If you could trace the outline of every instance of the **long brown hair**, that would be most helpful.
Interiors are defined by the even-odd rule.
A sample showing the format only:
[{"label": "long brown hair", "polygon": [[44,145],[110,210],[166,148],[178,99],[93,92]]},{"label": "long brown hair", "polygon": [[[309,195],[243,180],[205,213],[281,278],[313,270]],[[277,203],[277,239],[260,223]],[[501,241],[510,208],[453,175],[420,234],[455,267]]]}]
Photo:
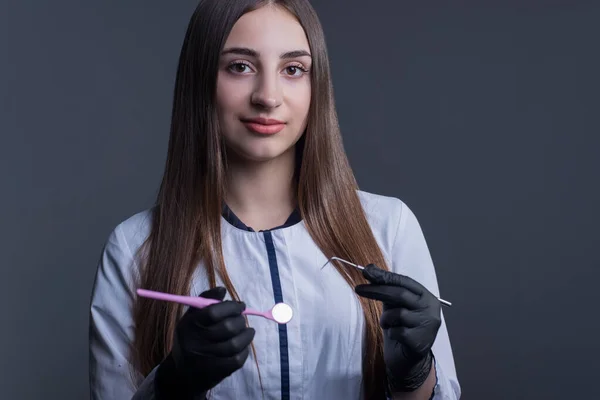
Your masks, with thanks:
[{"label": "long brown hair", "polygon": [[[311,236],[326,257],[337,256],[363,264],[374,263],[384,269],[388,268],[368,223],[357,192],[358,186],[347,159],[339,130],[324,34],[317,15],[307,0],[201,0],[190,21],[181,51],[176,79],[169,146],[164,175],[152,214],[153,219],[150,234],[144,246],[144,258],[139,274],[139,284],[144,288],[178,294],[189,294],[194,271],[202,259],[207,271],[210,287],[215,287],[217,273],[233,299],[240,299],[229,277],[223,260],[220,225],[225,186],[224,179],[226,171],[225,149],[219,130],[215,104],[217,71],[221,51],[232,27],[243,14],[267,4],[278,4],[296,16],[306,33],[313,57],[311,76],[312,93],[307,128],[298,144],[297,196],[300,213]],[[145,375],[164,359],[170,350],[175,327],[183,307],[167,302],[157,302],[137,297],[134,306],[135,339],[133,344],[132,364],[137,371]],[[379,322],[381,307],[379,303],[359,297],[365,316],[365,346],[363,360],[364,391],[367,399],[385,399],[385,371]],[[366,282],[359,271],[334,263],[335,267],[351,286]]]}]

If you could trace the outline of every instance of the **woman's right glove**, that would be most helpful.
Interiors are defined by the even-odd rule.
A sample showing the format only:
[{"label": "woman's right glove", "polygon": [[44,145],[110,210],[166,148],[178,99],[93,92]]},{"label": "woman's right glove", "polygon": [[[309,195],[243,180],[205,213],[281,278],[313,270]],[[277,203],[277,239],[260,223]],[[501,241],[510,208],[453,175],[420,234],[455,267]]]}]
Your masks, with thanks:
[{"label": "woman's right glove", "polygon": [[227,290],[222,287],[217,287],[199,294],[202,297],[221,300],[221,302],[199,309],[191,306],[177,324],[171,353],[158,367],[155,380],[156,399],[190,400],[204,399],[208,391],[224,379],[243,366],[249,354],[249,346],[255,336],[255,329],[246,326],[246,321],[241,313],[246,307],[243,302],[223,301]]}]

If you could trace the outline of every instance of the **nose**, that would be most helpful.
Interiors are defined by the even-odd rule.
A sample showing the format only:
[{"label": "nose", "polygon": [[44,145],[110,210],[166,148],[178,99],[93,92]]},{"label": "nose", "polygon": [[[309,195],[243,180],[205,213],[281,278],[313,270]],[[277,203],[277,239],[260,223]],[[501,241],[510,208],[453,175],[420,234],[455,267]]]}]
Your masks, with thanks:
[{"label": "nose", "polygon": [[272,76],[269,74],[263,74],[257,81],[257,85],[251,96],[251,100],[252,104],[263,108],[275,108],[281,105],[283,100],[283,96],[279,80],[277,76]]}]

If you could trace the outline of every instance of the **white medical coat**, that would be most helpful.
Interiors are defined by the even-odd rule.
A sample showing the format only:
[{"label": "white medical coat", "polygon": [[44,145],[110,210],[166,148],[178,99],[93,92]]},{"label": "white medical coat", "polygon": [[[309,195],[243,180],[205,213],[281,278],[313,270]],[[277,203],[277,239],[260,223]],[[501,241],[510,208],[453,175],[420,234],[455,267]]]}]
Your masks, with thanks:
[{"label": "white medical coat", "polygon": [[[321,269],[327,259],[309,236],[303,221],[292,216],[285,225],[272,230],[256,232],[246,227],[231,213],[224,213],[221,223],[224,259],[231,279],[242,300],[250,307],[267,311],[275,302],[283,301],[290,305],[295,313],[288,325],[280,325],[260,317],[249,316],[250,325],[256,330],[254,341],[264,392],[264,399],[343,400],[362,399],[361,379],[364,317],[354,291],[331,264]],[[135,296],[134,275],[138,267],[133,256],[150,232],[150,209],[126,219],[111,232],[102,254],[93,288],[90,313],[90,380],[91,400],[152,399],[154,370],[146,377],[139,375],[132,381],[128,359],[129,347],[133,340],[133,324],[131,306]],[[373,233],[391,269],[395,272],[412,277],[438,297],[439,293],[435,270],[420,225],[411,210],[400,199],[359,191],[359,195]],[[460,398],[461,389],[458,381],[447,327],[442,314],[442,323],[432,350],[434,355],[437,381],[432,400],[454,400]],[[254,357],[251,353],[244,366],[212,389],[212,399],[263,399]],[[194,275],[190,295],[195,296],[208,289],[208,282],[201,262]]]}]

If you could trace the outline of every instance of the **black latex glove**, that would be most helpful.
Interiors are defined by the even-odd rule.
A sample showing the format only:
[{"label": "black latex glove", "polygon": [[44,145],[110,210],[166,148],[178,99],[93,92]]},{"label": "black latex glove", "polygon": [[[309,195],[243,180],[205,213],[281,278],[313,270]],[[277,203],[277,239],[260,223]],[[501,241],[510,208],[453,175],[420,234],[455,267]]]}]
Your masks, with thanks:
[{"label": "black latex glove", "polygon": [[[157,399],[204,399],[208,391],[234,372],[242,367],[249,355],[249,346],[255,335],[255,329],[246,326],[246,321],[241,313],[246,307],[244,303],[232,301],[224,301],[199,309],[191,306],[177,324],[172,351],[158,368],[155,383]],[[223,300],[226,293],[225,287],[217,287],[199,294],[202,297]]]},{"label": "black latex glove", "polygon": [[363,271],[363,276],[371,283],[358,285],[355,290],[358,295],[383,302],[383,311],[380,321],[384,335],[384,357],[391,392],[413,391],[420,387],[430,374],[433,357],[431,350],[441,324],[441,306],[439,300],[423,286],[409,277],[383,270],[372,264],[368,264]]}]

